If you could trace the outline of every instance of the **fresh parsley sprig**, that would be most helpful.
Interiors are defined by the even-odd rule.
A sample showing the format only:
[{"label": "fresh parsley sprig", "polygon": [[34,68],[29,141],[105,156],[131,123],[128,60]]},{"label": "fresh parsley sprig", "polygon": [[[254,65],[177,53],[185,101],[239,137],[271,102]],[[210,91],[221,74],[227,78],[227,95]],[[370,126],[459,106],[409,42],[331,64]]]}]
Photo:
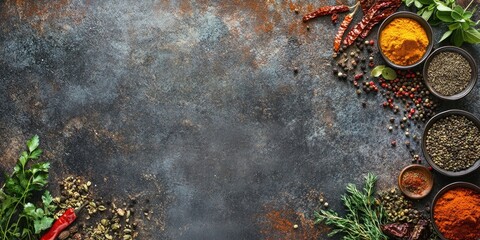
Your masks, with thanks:
[{"label": "fresh parsley sprig", "polygon": [[465,9],[456,3],[455,0],[402,0],[408,8],[413,5],[418,9],[417,14],[421,16],[433,25],[443,23],[447,25],[448,29],[442,36],[439,42],[444,40],[450,38],[451,43],[457,46],[461,46],[465,42],[473,44],[477,44],[480,43],[480,33],[476,27],[480,21],[473,21],[471,18],[476,10],[476,6],[472,11],[468,11],[474,1],[472,0]]},{"label": "fresh parsley sprig", "polygon": [[[42,231],[49,228],[53,222],[53,213],[56,207],[52,202],[52,197],[49,192],[45,190],[48,180],[48,173],[50,165],[48,162],[42,162],[30,164],[30,162],[38,159],[42,153],[42,150],[38,148],[39,144],[39,137],[36,135],[26,142],[27,150],[22,152],[14,168],[11,176],[7,176],[5,183],[0,190],[0,239],[36,239],[38,234]],[[29,202],[34,194],[42,192],[42,207],[38,207],[33,203]]]},{"label": "fresh parsley sprig", "polygon": [[377,177],[370,173],[365,177],[366,181],[363,191],[357,189],[357,187],[353,184],[347,184],[347,195],[342,195],[342,200],[347,212],[346,216],[342,217],[332,210],[322,210],[314,213],[315,217],[315,223],[319,223],[322,222],[333,227],[333,230],[327,235],[332,236],[338,233],[343,233],[344,235],[343,239],[348,240],[369,240],[373,239],[380,240],[386,240],[387,236],[382,233],[380,226],[385,220],[385,214],[381,207],[375,203],[374,192],[375,194],[374,188]]}]

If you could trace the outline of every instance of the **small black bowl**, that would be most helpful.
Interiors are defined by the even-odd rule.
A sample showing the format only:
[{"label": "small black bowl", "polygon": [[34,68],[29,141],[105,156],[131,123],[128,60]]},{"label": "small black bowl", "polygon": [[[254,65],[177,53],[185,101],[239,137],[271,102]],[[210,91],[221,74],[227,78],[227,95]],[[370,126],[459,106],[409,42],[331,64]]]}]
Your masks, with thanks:
[{"label": "small black bowl", "polygon": [[449,171],[441,168],[441,167],[434,163],[426,149],[426,138],[428,131],[432,126],[436,122],[441,119],[451,115],[457,115],[464,116],[471,121],[480,129],[480,120],[474,115],[469,112],[463,110],[457,109],[451,109],[453,110],[448,110],[437,114],[430,119],[425,126],[422,136],[422,140],[421,145],[422,151],[425,158],[430,165],[434,169],[438,172],[446,176],[453,177],[458,177],[466,175],[474,171],[480,167],[480,158],[470,167],[466,169],[459,171],[453,172],[455,171]]},{"label": "small black bowl", "polygon": [[442,240],[449,240],[443,236],[435,222],[434,215],[434,208],[437,201],[443,194],[452,189],[459,187],[468,188],[480,193],[480,187],[474,184],[466,182],[454,182],[444,187],[437,193],[432,201],[430,215],[431,220],[433,227],[435,231]]},{"label": "small black bowl", "polygon": [[[462,98],[469,94],[474,87],[476,83],[478,76],[477,67],[476,63],[474,59],[468,52],[461,48],[453,46],[445,46],[437,49],[430,54],[426,60],[423,69],[423,77],[426,85],[430,92],[434,95],[441,99],[446,100],[457,100]],[[433,58],[437,55],[443,52],[452,52],[457,53],[461,55],[468,61],[471,68],[472,69],[470,82],[463,91],[454,95],[448,96],[443,95],[439,93],[434,89],[429,81],[428,76],[428,68]]]},{"label": "small black bowl", "polygon": [[[427,21],[420,16],[414,13],[406,11],[400,11],[391,15],[384,20],[380,26],[378,31],[377,38],[377,42],[379,51],[381,55],[388,65],[389,65],[396,69],[401,69],[403,70],[412,68],[419,65],[427,58],[431,51],[433,47],[434,42],[433,37],[433,32],[431,27]],[[390,22],[397,18],[409,18],[414,20],[420,24],[425,31],[429,42],[426,50],[423,56],[420,60],[413,64],[404,66],[393,63],[388,57],[384,54],[380,45],[380,37],[383,30]]]}]

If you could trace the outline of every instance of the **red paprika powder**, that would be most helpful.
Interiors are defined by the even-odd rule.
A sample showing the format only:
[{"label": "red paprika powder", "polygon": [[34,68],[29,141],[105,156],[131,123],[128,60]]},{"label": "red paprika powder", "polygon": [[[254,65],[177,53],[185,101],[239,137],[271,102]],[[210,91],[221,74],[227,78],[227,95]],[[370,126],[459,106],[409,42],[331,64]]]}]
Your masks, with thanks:
[{"label": "red paprika powder", "polygon": [[433,209],[434,213],[434,221],[438,228],[445,238],[452,240],[476,240],[480,239],[480,193],[470,188],[458,187],[445,192],[437,201]]},{"label": "red paprika powder", "polygon": [[428,188],[428,183],[425,176],[423,175],[421,171],[414,170],[411,170],[407,171],[402,175],[401,182],[405,189],[412,193],[416,194],[420,194]]}]

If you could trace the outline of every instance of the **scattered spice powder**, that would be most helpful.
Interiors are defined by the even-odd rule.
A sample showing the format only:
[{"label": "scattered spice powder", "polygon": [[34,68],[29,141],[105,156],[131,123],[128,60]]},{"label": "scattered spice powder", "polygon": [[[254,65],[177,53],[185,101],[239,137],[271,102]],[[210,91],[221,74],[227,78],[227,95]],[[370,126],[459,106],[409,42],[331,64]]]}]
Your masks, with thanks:
[{"label": "scattered spice powder", "polygon": [[460,54],[455,52],[441,52],[433,57],[427,69],[427,79],[430,83],[433,89],[440,94],[446,96],[451,96],[462,92],[468,85],[472,76],[472,69],[467,59]]},{"label": "scattered spice powder", "polygon": [[434,221],[438,228],[445,238],[452,240],[476,240],[480,239],[480,193],[469,188],[459,187],[445,192],[437,201],[434,207]]},{"label": "scattered spice powder", "polygon": [[401,179],[401,182],[405,189],[412,193],[416,194],[420,194],[428,188],[428,183],[425,176],[419,171],[415,170],[410,170],[405,172],[404,172]]},{"label": "scattered spice powder", "polygon": [[293,209],[273,209],[268,206],[267,212],[262,216],[260,216],[260,232],[265,240],[284,239],[291,239],[306,240],[317,239],[324,234],[329,231],[329,227],[319,224],[315,224],[313,219],[306,217],[303,213],[294,211]]}]

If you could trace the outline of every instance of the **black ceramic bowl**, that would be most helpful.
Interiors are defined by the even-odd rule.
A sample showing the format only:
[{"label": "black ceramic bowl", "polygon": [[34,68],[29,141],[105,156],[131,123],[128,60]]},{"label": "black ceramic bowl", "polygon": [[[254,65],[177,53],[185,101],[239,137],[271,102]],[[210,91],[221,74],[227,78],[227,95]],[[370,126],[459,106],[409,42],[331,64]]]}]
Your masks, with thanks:
[{"label": "black ceramic bowl", "polygon": [[[478,76],[477,67],[476,63],[471,55],[466,51],[461,48],[453,46],[445,46],[437,49],[427,58],[423,68],[423,74],[425,83],[429,90],[433,94],[439,98],[446,100],[457,100],[462,98],[466,96],[474,87],[476,83]],[[433,58],[443,52],[452,52],[457,53],[461,55],[468,61],[471,68],[472,69],[470,82],[463,91],[454,95],[449,96],[443,95],[438,92],[432,87],[432,83],[429,82],[428,73],[428,68]]]},{"label": "black ceramic bowl", "polygon": [[430,212],[430,216],[432,224],[434,229],[438,235],[442,240],[449,240],[443,236],[435,222],[434,215],[434,208],[438,199],[445,193],[450,190],[459,187],[468,188],[480,193],[480,187],[471,183],[465,182],[454,182],[442,188],[435,196],[432,202],[431,206],[432,208]]},{"label": "black ceramic bowl", "polygon": [[[409,69],[419,65],[427,58],[431,51],[433,47],[434,42],[433,41],[433,32],[431,27],[425,19],[418,15],[414,13],[406,11],[401,11],[391,15],[384,20],[380,26],[378,31],[377,38],[377,42],[380,53],[383,58],[387,63],[389,65],[396,69]],[[389,60],[387,56],[383,52],[380,44],[381,38],[380,40],[381,33],[386,26],[393,20],[397,18],[410,18],[414,20],[420,24],[425,31],[429,41],[427,48],[424,55],[420,60],[413,64],[404,66],[396,64]]]},{"label": "black ceramic bowl", "polygon": [[453,172],[455,171],[449,171],[441,168],[441,167],[434,163],[426,149],[426,138],[428,131],[432,126],[436,122],[441,119],[451,115],[459,115],[463,116],[472,121],[480,130],[480,120],[472,114],[466,111],[457,109],[451,109],[453,110],[448,110],[437,114],[429,120],[425,126],[422,136],[421,148],[424,156],[427,161],[433,169],[442,174],[451,177],[456,177],[463,176],[470,173],[474,171],[480,167],[480,158],[470,167],[466,169],[459,171]]}]

